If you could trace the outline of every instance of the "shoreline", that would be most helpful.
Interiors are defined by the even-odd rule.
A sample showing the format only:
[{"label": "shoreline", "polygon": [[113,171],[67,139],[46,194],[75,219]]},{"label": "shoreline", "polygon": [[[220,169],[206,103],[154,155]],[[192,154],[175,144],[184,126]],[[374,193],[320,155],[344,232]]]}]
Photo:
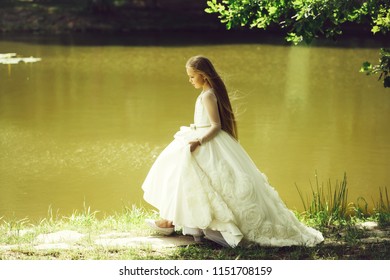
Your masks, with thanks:
[{"label": "shoreline", "polygon": [[[216,14],[207,14],[204,10],[206,4],[192,3],[192,1],[179,4],[172,0],[170,4],[153,7],[128,6],[116,8],[109,12],[98,12],[88,11],[85,7],[79,6],[59,4],[39,4],[17,3],[0,7],[0,38],[37,36],[46,37],[54,36],[71,37],[106,37],[110,39],[116,38],[131,44],[164,44],[169,45],[186,44],[245,43],[264,43],[292,45],[284,40],[287,30],[282,30],[274,27],[266,30],[258,29],[238,28],[227,30],[224,24],[220,22]],[[357,45],[365,46],[367,41],[373,41],[378,48],[387,44],[386,36],[378,34],[374,36],[371,32],[369,26],[345,25],[343,34],[334,40],[324,38],[320,38],[314,41],[311,46],[321,45],[348,47]],[[203,36],[188,36],[188,34],[194,35],[199,33]]]},{"label": "shoreline", "polygon": [[[157,213],[132,206],[120,213],[100,219],[96,218],[97,211],[92,213],[89,207],[80,213],[76,212],[70,216],[58,218],[51,215],[32,225],[27,219],[15,221],[7,221],[0,219],[0,260],[82,260],[86,259],[117,260],[121,259],[134,260],[146,259],[151,260],[169,260],[238,259],[245,260],[263,259],[280,260],[292,259],[309,260],[324,260],[333,259],[352,260],[375,259],[390,259],[390,225],[380,226],[373,216],[366,219],[355,219],[348,222],[341,222],[323,227],[315,226],[323,232],[325,238],[324,242],[314,247],[291,246],[287,247],[268,247],[255,244],[233,248],[226,248],[204,238],[201,242],[195,242],[191,236],[183,236],[179,230],[170,236],[160,236],[147,227],[143,221],[147,218],[158,218]],[[302,221],[310,225],[310,221]]]},{"label": "shoreline", "polygon": [[121,7],[114,7],[110,10],[104,11],[96,11],[86,7],[82,4],[77,5],[71,4],[57,4],[51,3],[31,4],[18,2],[0,7],[0,17],[3,19],[0,22],[0,33],[19,32],[25,32],[39,34],[60,34],[83,33],[126,33],[134,31],[164,31],[187,30],[224,30],[225,28],[219,21],[216,15],[211,15],[204,12],[205,4],[187,3],[164,5],[153,7],[138,5],[134,4]]}]

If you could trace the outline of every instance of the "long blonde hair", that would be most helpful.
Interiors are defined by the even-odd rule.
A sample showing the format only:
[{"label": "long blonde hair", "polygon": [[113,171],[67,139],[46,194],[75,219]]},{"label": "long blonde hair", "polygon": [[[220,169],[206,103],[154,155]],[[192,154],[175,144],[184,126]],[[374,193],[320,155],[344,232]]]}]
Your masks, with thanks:
[{"label": "long blonde hair", "polygon": [[236,139],[238,139],[237,128],[235,117],[227,91],[226,87],[224,83],[216,71],[213,65],[209,59],[205,57],[201,56],[194,56],[189,59],[186,64],[186,67],[191,67],[194,71],[199,73],[204,76],[205,79],[209,84],[214,91],[217,99],[218,107],[221,123],[221,128],[232,136]]}]

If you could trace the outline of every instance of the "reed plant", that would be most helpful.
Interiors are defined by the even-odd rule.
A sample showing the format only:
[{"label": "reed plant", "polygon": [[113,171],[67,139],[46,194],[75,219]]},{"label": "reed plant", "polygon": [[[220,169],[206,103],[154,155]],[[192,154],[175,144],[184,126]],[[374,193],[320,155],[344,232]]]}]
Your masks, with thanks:
[{"label": "reed plant", "polygon": [[310,181],[312,198],[306,196],[306,200],[297,185],[296,186],[304,208],[303,216],[307,219],[310,219],[316,225],[321,226],[319,227],[329,226],[333,224],[339,224],[347,221],[352,210],[352,204],[348,202],[348,194],[346,173],[345,172],[341,182],[336,181],[334,186],[329,178],[325,189],[324,183],[320,184],[316,173],[315,187]]},{"label": "reed plant", "polygon": [[386,186],[384,189],[380,188],[379,191],[379,199],[374,210],[374,214],[376,217],[380,226],[384,227],[385,226],[390,226],[390,203],[389,194]]},{"label": "reed plant", "polygon": [[330,179],[327,182],[326,187],[322,182],[320,185],[317,174],[315,174],[315,186],[310,181],[311,191],[311,196],[305,196],[295,183],[297,189],[303,205],[304,213],[297,213],[298,216],[313,226],[321,227],[344,226],[348,228],[357,223],[368,220],[376,221],[380,227],[385,227],[390,226],[390,199],[387,187],[383,188],[379,188],[379,198],[373,202],[374,207],[370,207],[366,199],[362,197],[358,198],[356,203],[348,202],[348,198],[347,177],[345,172],[343,178],[340,182],[336,181],[333,185]]}]

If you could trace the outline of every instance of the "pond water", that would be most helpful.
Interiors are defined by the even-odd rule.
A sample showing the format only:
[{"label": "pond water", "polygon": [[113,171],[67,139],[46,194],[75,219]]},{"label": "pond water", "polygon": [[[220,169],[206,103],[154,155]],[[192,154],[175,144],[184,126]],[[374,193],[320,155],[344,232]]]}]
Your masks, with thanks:
[{"label": "pond water", "polygon": [[291,209],[304,210],[295,185],[305,194],[309,194],[317,172],[320,183],[340,181],[347,173],[350,202],[363,197],[372,205],[379,197],[379,187],[388,186],[390,181],[390,89],[385,89],[376,77],[370,77],[358,72],[363,61],[378,62],[379,47],[375,43],[362,40],[337,45],[290,46],[269,41],[258,42],[188,43],[169,43],[169,38],[155,38],[147,43],[91,38],[78,41],[73,38],[3,37],[0,42],[0,53],[16,53],[21,56],[42,58],[39,62],[0,66],[0,216],[37,219],[46,217],[48,208],[65,216],[86,206],[104,213],[112,213],[132,205],[149,207],[142,199],[141,185],[155,158],[170,141],[180,126],[192,124],[195,99],[199,93],[188,82],[184,66],[188,58],[197,54],[206,55],[212,60],[224,79],[230,92],[237,97],[233,102],[237,112],[240,142],[262,172],[266,174],[283,199]]}]

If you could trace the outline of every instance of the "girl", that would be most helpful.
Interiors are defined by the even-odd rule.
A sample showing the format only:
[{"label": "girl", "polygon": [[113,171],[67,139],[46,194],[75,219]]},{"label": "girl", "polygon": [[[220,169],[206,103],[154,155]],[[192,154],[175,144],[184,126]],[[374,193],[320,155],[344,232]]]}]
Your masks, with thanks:
[{"label": "girl", "polygon": [[147,220],[148,225],[158,232],[167,235],[173,233],[175,228],[182,228],[184,234],[192,234],[197,241],[202,235],[224,246],[234,247],[244,240],[270,246],[283,246],[298,245],[313,246],[323,241],[323,235],[316,230],[302,224],[286,206],[272,186],[268,182],[266,176],[260,172],[237,140],[237,131],[235,118],[225,85],[208,58],[196,56],[187,60],[186,69],[190,83],[197,89],[202,90],[196,101],[195,107],[194,122],[190,127],[183,127],[174,135],[174,139],[163,151],[156,160],[149,172],[142,187],[144,191],[144,199],[159,210],[161,221]]}]

